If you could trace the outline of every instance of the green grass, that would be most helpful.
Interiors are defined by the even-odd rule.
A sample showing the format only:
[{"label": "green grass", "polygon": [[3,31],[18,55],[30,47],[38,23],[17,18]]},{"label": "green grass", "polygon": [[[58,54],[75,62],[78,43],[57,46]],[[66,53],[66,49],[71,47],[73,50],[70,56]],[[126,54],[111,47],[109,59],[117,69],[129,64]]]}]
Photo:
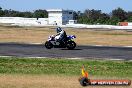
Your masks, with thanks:
[{"label": "green grass", "polygon": [[116,61],[98,60],[78,60],[60,59],[49,59],[43,58],[45,59],[40,59],[30,58],[32,59],[26,58],[18,58],[14,57],[8,58],[2,58],[1,56],[0,61],[0,74],[42,74],[65,75],[81,75],[81,68],[84,63],[85,68],[89,73],[90,75],[97,76],[102,76],[106,77],[110,76],[115,77],[132,77],[132,62],[126,61]]}]

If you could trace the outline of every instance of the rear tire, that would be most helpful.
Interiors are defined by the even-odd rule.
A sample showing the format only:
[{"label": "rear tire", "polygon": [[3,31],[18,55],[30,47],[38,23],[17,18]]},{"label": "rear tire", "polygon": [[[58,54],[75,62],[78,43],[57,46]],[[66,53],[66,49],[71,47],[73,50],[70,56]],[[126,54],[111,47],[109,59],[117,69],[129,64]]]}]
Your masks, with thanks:
[{"label": "rear tire", "polygon": [[47,41],[45,42],[45,46],[48,50],[49,49],[53,48],[53,44],[49,41]]},{"label": "rear tire", "polygon": [[76,43],[73,41],[68,41],[67,43],[67,47],[69,50],[73,50],[76,46]]}]

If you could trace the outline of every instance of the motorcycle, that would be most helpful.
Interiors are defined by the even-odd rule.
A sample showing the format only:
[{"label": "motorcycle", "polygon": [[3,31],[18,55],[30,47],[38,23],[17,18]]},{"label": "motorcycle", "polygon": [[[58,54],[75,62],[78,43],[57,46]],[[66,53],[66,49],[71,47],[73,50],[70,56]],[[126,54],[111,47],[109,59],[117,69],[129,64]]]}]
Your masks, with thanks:
[{"label": "motorcycle", "polygon": [[66,38],[61,41],[57,41],[56,42],[55,37],[53,34],[51,37],[50,35],[48,39],[45,43],[45,47],[48,49],[50,49],[54,47],[55,48],[69,48],[67,49],[72,50],[76,47],[76,43],[72,40],[77,37],[74,35],[67,36]]}]

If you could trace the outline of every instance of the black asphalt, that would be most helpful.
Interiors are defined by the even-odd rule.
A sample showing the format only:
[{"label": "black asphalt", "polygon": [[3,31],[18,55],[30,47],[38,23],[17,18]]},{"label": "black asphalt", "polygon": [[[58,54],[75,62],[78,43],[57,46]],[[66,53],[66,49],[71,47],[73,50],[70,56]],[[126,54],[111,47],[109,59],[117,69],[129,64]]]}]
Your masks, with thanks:
[{"label": "black asphalt", "polygon": [[10,56],[27,57],[45,57],[60,58],[64,57],[65,58],[87,58],[85,59],[94,58],[100,58],[104,59],[102,58],[109,59],[119,59],[132,60],[132,48],[128,47],[130,48],[124,47],[110,47],[104,46],[106,47],[98,46],[77,46],[75,50],[70,50],[59,48],[47,49],[43,46],[45,45],[40,44],[36,45],[32,44],[23,44],[7,43],[0,43],[0,56]]}]

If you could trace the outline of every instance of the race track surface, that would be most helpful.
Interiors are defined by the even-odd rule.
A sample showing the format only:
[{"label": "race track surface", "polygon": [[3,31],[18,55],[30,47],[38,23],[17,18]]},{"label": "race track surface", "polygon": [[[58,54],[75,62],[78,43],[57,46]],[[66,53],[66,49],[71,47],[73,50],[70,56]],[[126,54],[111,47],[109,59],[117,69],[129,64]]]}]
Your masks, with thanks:
[{"label": "race track surface", "polygon": [[27,57],[43,57],[60,58],[80,58],[91,59],[95,58],[96,60],[96,58],[105,59],[103,58],[108,59],[119,59],[128,60],[132,60],[132,48],[128,47],[130,48],[124,47],[108,47],[104,46],[106,47],[100,46],[77,46],[75,50],[70,50],[59,48],[47,49],[43,46],[45,45],[40,44],[36,45],[32,44],[23,44],[7,43],[0,43],[0,56],[10,56]]}]

